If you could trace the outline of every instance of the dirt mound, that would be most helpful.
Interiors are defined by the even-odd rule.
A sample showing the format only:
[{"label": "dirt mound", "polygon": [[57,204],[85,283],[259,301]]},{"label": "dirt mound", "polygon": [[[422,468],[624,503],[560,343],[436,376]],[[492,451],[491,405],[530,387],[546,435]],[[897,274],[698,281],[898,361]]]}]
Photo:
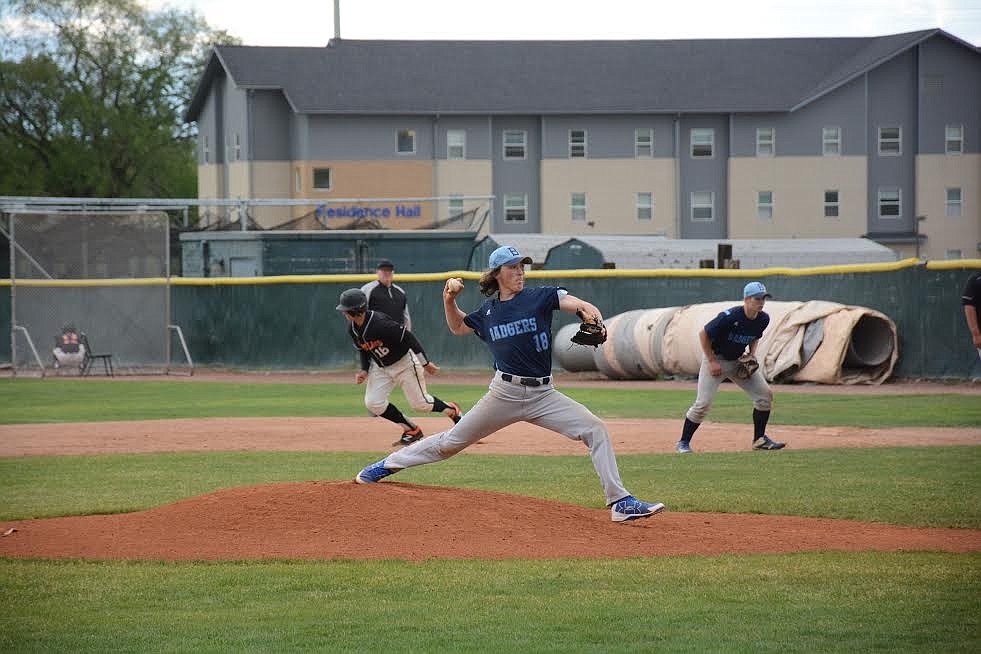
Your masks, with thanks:
[{"label": "dirt mound", "polygon": [[640,521],[616,525],[610,521],[609,511],[493,492],[386,482],[365,487],[350,481],[319,481],[227,489],[137,513],[0,522],[0,533],[17,530],[0,539],[0,556],[105,559],[201,560],[258,559],[494,559],[601,558],[695,554],[768,553],[827,550],[857,551],[936,550],[958,552],[981,551],[981,530],[921,529],[849,521],[778,516],[669,512]]}]

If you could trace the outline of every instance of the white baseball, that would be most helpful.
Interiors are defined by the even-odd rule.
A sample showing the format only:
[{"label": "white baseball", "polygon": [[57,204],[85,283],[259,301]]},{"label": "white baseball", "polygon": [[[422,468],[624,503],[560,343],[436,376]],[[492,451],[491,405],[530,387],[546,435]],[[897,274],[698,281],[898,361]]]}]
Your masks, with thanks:
[{"label": "white baseball", "polygon": [[446,286],[448,291],[452,293],[457,293],[461,291],[464,286],[463,282],[461,278],[451,278],[447,280]]}]

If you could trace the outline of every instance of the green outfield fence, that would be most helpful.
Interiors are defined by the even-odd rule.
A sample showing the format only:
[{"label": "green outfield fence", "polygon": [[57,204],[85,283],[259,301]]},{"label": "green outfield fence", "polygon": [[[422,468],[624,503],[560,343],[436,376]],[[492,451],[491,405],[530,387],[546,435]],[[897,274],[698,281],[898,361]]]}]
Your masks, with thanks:
[{"label": "green outfield fence", "polygon": [[[825,300],[877,309],[896,322],[901,352],[895,372],[896,377],[969,379],[981,371],[964,319],[961,297],[966,278],[981,267],[981,259],[934,262],[907,261],[802,269],[775,268],[759,270],[593,270],[528,272],[531,284],[556,284],[597,305],[606,316],[633,309],[675,306],[729,300],[739,304],[743,285],[750,280],[762,280],[778,301]],[[199,366],[270,369],[354,368],[356,358],[342,318],[334,309],[341,291],[374,279],[373,275],[315,275],[253,278],[171,278],[171,321],[183,329],[193,360]],[[441,293],[445,278],[459,275],[468,281],[459,303],[467,311],[480,304],[475,272],[451,271],[444,273],[398,275],[395,281],[407,291],[414,330],[434,362],[449,368],[489,368],[491,363],[485,347],[474,337],[454,337],[444,324]],[[10,333],[10,292],[0,292],[0,333]],[[68,284],[130,284],[130,280],[73,280]],[[11,361],[9,338],[0,338],[0,361]],[[556,314],[554,330],[574,320],[572,316]],[[35,335],[35,342],[47,343],[53,335]],[[168,279],[131,281],[166,284]],[[30,284],[56,283],[31,279]]]}]

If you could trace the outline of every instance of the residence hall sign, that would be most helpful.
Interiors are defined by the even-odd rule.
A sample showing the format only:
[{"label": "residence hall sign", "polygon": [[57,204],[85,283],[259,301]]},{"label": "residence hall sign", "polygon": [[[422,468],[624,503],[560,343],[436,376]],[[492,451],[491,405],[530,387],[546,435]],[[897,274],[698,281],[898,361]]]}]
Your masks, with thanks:
[{"label": "residence hall sign", "polygon": [[392,206],[373,206],[352,204],[335,206],[327,205],[321,205],[317,207],[316,214],[318,218],[377,218],[381,219],[390,218],[416,218],[421,217],[421,204],[396,204]]}]

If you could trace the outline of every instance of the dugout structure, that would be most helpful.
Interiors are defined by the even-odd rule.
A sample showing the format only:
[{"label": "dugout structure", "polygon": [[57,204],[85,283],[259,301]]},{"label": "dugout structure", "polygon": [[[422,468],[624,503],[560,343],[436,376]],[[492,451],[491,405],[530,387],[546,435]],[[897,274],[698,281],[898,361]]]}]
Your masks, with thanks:
[{"label": "dugout structure", "polygon": [[[170,372],[171,368],[194,370],[180,328],[170,322],[170,217],[164,211],[117,210],[93,212],[25,209],[5,212],[2,223],[9,245],[11,337],[11,363],[14,373],[39,373],[43,376],[57,370],[53,354],[55,339],[68,324],[86,335],[93,354],[111,354],[114,371],[129,374]],[[181,364],[172,365],[172,341],[177,341]],[[105,370],[100,367],[92,367],[92,375]]]}]

